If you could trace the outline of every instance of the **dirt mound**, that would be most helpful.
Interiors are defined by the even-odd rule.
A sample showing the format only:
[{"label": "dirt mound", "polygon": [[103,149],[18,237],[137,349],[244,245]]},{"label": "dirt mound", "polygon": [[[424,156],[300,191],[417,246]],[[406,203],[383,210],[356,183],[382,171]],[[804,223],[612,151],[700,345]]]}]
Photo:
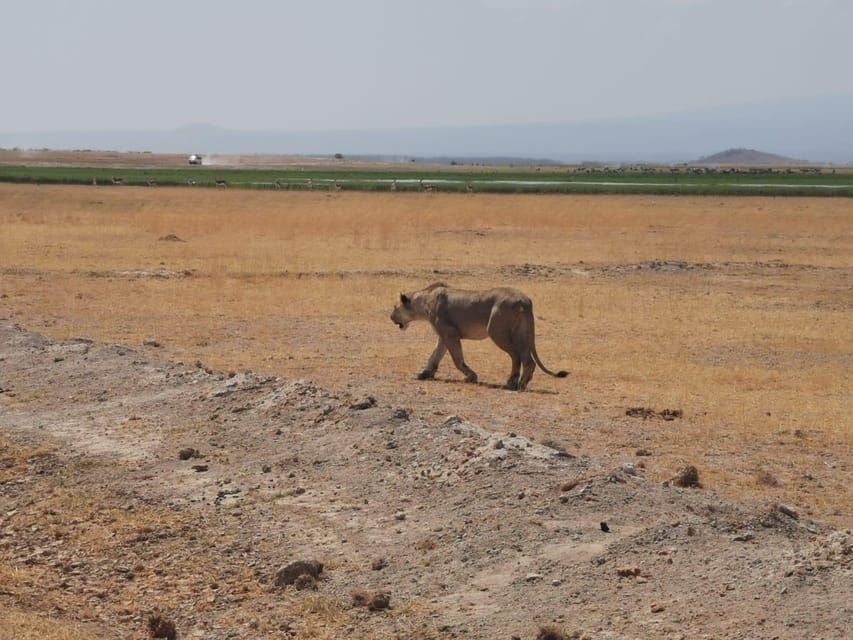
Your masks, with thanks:
[{"label": "dirt mound", "polygon": [[[618,460],[578,456],[453,415],[454,407],[423,415],[376,393],[368,397],[336,395],[309,381],[280,379],[247,372],[230,374],[158,359],[154,352],[82,339],[55,342],[0,320],[0,579],[0,607],[40,612],[58,619],[99,625],[100,637],[142,637],[153,617],[167,618],[179,638],[286,637],[534,638],[543,629],[563,629],[568,637],[779,637],[842,637],[850,618],[851,536],[771,506],[760,513],[721,500],[707,489],[669,487],[644,479],[641,467]],[[323,568],[307,585],[276,586],[276,571],[307,557]]]}]

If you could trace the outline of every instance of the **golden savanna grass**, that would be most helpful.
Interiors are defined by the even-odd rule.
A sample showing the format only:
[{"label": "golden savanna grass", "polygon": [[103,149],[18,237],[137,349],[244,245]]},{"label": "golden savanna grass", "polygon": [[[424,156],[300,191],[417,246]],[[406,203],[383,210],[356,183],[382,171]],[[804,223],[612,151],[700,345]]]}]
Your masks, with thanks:
[{"label": "golden savanna grass", "polygon": [[[563,443],[573,453],[632,455],[641,445],[654,453],[646,462],[649,476],[665,480],[682,464],[697,464],[704,486],[738,499],[786,500],[827,521],[850,524],[851,366],[853,359],[853,202],[846,199],[470,195],[395,193],[384,194],[0,185],[0,310],[27,328],[59,338],[82,336],[142,348],[142,339],[157,339],[168,357],[230,370],[247,369],[312,380],[333,390],[372,393],[386,402],[431,414],[461,413],[485,426]],[[428,326],[400,333],[387,318],[398,294],[439,279],[470,288],[506,285],[521,287],[535,301],[538,351],[549,368],[571,368],[572,376],[559,382],[537,373],[527,394],[510,394],[487,385],[467,386],[447,361],[435,383],[414,381],[434,345]],[[484,383],[503,383],[509,359],[488,342],[466,344],[466,358]],[[631,406],[682,409],[685,417],[670,422],[630,420],[623,413]],[[684,261],[694,268],[637,269],[632,266],[655,261]],[[183,242],[161,240],[172,233]]]}]

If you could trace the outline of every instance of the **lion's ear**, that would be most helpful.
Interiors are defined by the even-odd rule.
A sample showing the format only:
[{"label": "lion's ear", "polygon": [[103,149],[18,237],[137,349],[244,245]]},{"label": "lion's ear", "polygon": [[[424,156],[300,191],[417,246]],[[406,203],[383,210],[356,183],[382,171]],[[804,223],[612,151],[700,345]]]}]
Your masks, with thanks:
[{"label": "lion's ear", "polygon": [[400,300],[403,305],[409,305],[411,301],[409,297],[401,292],[400,296]]}]

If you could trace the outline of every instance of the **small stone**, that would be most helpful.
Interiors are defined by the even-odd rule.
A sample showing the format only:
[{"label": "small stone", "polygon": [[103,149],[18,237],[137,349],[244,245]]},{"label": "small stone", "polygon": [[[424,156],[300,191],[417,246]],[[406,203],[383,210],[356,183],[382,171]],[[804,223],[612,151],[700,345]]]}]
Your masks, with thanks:
[{"label": "small stone", "polygon": [[151,339],[146,339],[144,340],[143,341],[143,345],[146,346],[157,348],[161,347],[161,345],[157,340]]},{"label": "small stone", "polygon": [[199,457],[199,451],[191,447],[180,449],[179,454],[179,460],[188,460],[192,458],[196,458]]},{"label": "small stone", "polygon": [[600,521],[600,527],[601,531],[606,533],[610,532],[610,528],[606,522],[602,521],[601,523]]},{"label": "small stone", "polygon": [[665,606],[659,603],[652,603],[650,607],[651,612],[654,613],[659,613],[664,611],[665,610]]},{"label": "small stone", "polygon": [[196,472],[204,472],[208,471],[209,468],[207,464],[197,464],[192,466],[192,469]]}]

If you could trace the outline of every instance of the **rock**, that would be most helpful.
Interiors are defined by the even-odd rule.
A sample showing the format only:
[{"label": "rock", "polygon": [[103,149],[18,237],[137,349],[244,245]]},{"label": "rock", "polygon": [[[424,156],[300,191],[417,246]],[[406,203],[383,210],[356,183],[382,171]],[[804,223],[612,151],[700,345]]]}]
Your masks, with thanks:
[{"label": "rock", "polygon": [[311,575],[307,574],[301,574],[294,580],[293,585],[297,590],[317,590],[317,581],[315,577]]},{"label": "rock", "polygon": [[323,563],[316,560],[297,560],[279,568],[275,575],[275,586],[280,587],[294,584],[300,576],[306,575],[315,579],[318,579],[323,570]]},{"label": "rock", "polygon": [[372,570],[377,571],[381,570],[388,566],[386,559],[381,557],[373,560],[371,566]]},{"label": "rock", "polygon": [[390,593],[384,592],[375,592],[368,603],[368,609],[371,611],[378,611],[388,609],[390,606]]},{"label": "rock", "polygon": [[376,404],[376,399],[372,396],[368,396],[363,399],[356,402],[350,405],[350,408],[354,410],[365,410],[374,407]]},{"label": "rock", "polygon": [[197,464],[192,466],[192,469],[196,472],[204,472],[208,471],[209,468],[207,464]]},{"label": "rock", "polygon": [[408,421],[410,418],[410,413],[407,409],[401,408],[397,408],[393,414],[393,418]]},{"label": "rock", "polygon": [[640,576],[641,570],[638,566],[634,565],[617,568],[617,575],[621,577],[633,577]]},{"label": "rock", "polygon": [[665,606],[663,604],[657,603],[652,603],[650,607],[651,612],[654,613],[659,613],[665,610]]},{"label": "rock", "polygon": [[151,339],[147,339],[143,340],[143,345],[146,346],[158,348],[161,347],[161,342],[160,344],[157,340]]},{"label": "rock", "polygon": [[799,519],[798,513],[792,508],[781,504],[776,507],[777,511],[795,520]]},{"label": "rock", "polygon": [[199,451],[191,447],[187,447],[179,450],[179,460],[188,460],[192,458],[199,458]]},{"label": "rock", "polygon": [[600,521],[600,527],[601,531],[606,533],[610,532],[610,528],[606,522],[602,521],[601,523]]},{"label": "rock", "polygon": [[351,591],[352,605],[355,607],[365,607],[372,611],[378,611],[390,608],[390,593],[381,591],[375,592],[371,592],[364,589],[356,588]]}]

